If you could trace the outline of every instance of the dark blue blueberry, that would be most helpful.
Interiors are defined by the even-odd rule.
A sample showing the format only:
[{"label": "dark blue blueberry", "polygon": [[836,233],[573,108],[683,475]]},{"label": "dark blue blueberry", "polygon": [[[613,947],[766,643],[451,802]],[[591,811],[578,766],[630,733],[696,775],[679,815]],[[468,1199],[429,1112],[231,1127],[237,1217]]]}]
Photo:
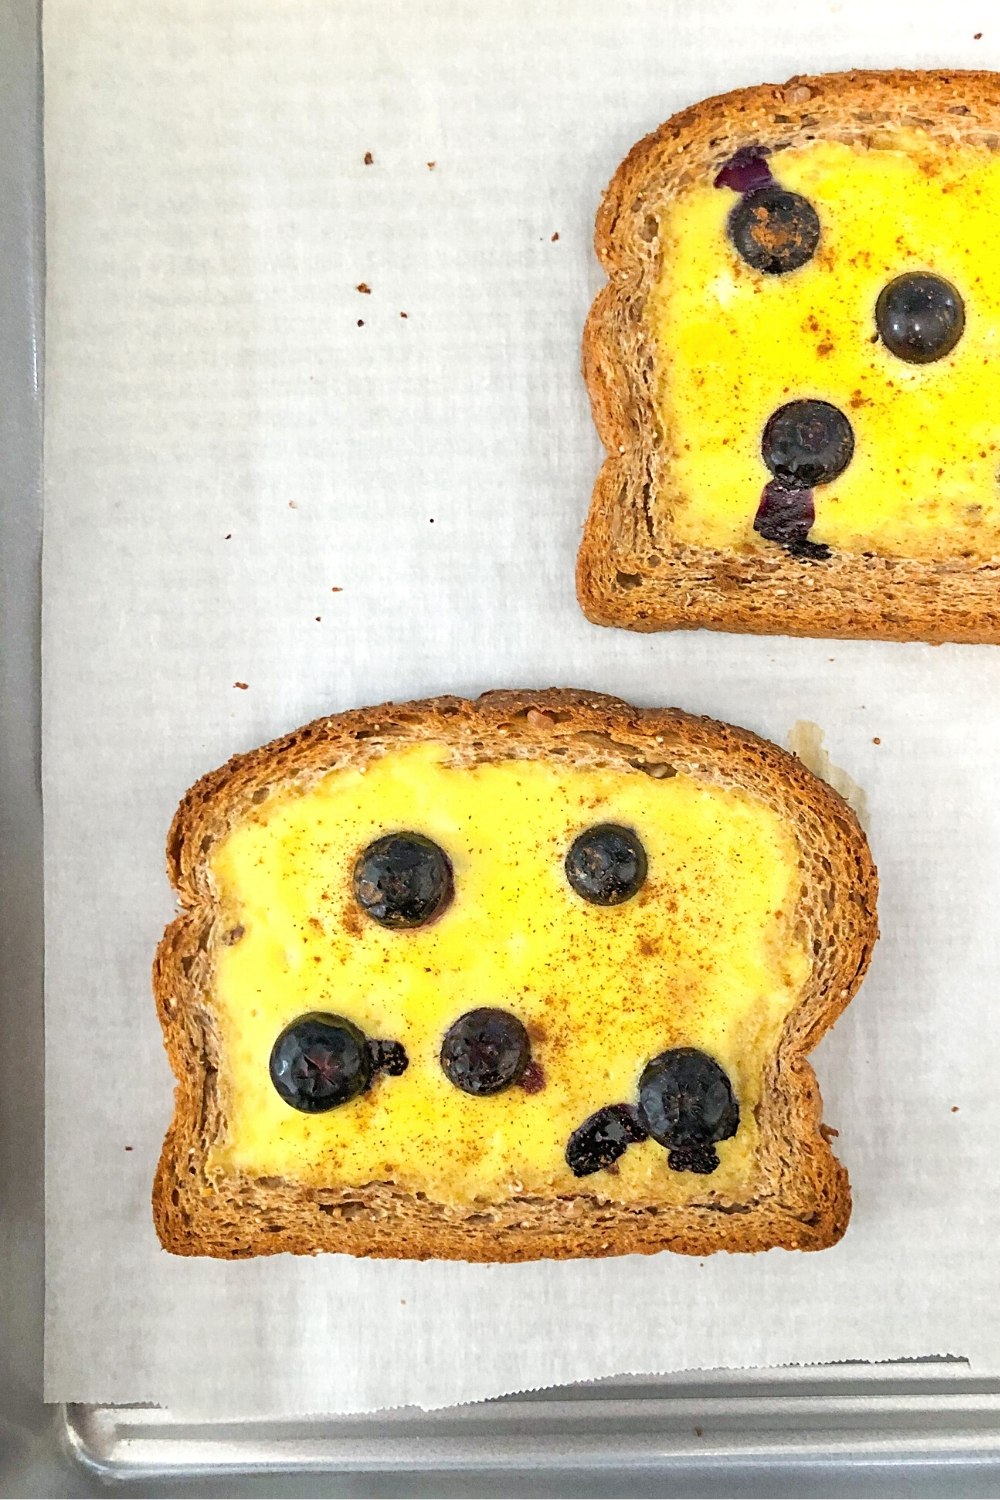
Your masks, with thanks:
[{"label": "dark blue blueberry", "polygon": [[771,183],[745,193],[732,209],[727,220],[729,237],[742,259],[753,268],[766,274],[777,275],[795,270],[811,260],[819,242],[820,224],[815,209],[806,198]]},{"label": "dark blue blueberry", "polygon": [[616,824],[600,824],[588,829],[577,837],[566,856],[565,871],[569,883],[576,893],[591,904],[609,906],[620,904],[635,895],[645,881],[647,873],[647,857],[641,841],[631,829]]},{"label": "dark blue blueberry", "polygon": [[639,1089],[639,1116],[649,1135],[669,1150],[668,1164],[675,1170],[710,1172],[719,1164],[713,1143],[734,1136],[739,1126],[739,1108],[726,1073],[710,1056],[694,1048],[682,1047],[662,1053],[649,1062],[641,1075]]},{"label": "dark blue blueberry", "polygon": [[270,1056],[270,1076],[275,1089],[284,1101],[295,1109],[309,1113],[323,1112],[348,1102],[366,1090],[372,1081],[373,1065],[368,1042],[359,1028],[343,1017],[325,1013],[310,1013],[299,1018],[282,1032],[275,1043]]},{"label": "dark blue blueberry", "polygon": [[530,1059],[530,1042],[524,1026],[516,1017],[499,1008],[483,1007],[466,1013],[453,1023],[444,1037],[440,1055],[442,1069],[453,1084],[465,1093],[480,1096],[497,1094],[518,1082],[528,1067]]},{"label": "dark blue blueberry", "polygon": [[785,404],[775,410],[765,425],[761,445],[762,457],[768,468],[786,489],[807,489],[832,481],[847,467],[853,455],[854,437],[850,422],[840,410],[826,401],[814,399],[799,399]]},{"label": "dark blue blueberry", "polygon": [[402,832],[384,836],[376,840],[362,852],[355,867],[353,881],[354,894],[362,909],[382,926],[394,929],[412,928],[425,924],[440,913],[450,900],[453,892],[452,867],[443,850],[431,840],[418,833]]},{"label": "dark blue blueberry", "polygon": [[606,1106],[593,1114],[571,1135],[565,1153],[567,1163],[575,1176],[581,1177],[609,1167],[623,1155],[630,1144],[646,1139],[648,1133],[640,1121],[637,1110],[631,1106],[618,1104]]},{"label": "dark blue blueberry", "polygon": [[965,319],[963,300],[956,288],[944,279],[930,273],[912,272],[897,277],[883,288],[877,300],[875,314],[878,331],[885,345],[894,355],[907,362],[922,364],[940,359],[953,349],[962,335]]}]

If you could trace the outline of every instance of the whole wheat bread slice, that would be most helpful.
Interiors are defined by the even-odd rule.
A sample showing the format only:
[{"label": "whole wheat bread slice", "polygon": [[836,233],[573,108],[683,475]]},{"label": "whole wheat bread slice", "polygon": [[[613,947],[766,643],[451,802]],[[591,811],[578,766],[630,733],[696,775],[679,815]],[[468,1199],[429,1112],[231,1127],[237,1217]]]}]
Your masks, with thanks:
[{"label": "whole wheat bread slice", "polygon": [[595,249],[609,279],[590,311],[583,343],[583,368],[596,425],[608,454],[595,487],[578,560],[577,589],[582,609],[593,622],[644,631],[700,627],[757,633],[906,640],[1000,642],[1000,561],[992,559],[977,564],[851,553],[805,563],[771,542],[726,551],[678,543],[654,500],[670,483],[654,401],[654,349],[644,309],[661,271],[657,222],[661,209],[689,185],[709,183],[740,148],[760,147],[780,174],[780,152],[821,138],[862,146],[890,131],[919,130],[947,142],[1000,151],[1000,75],[989,71],[863,71],[793,78],[786,83],[745,88],[699,102],[672,117],[631,149],[606,190],[596,220]]},{"label": "whole wheat bread slice", "polygon": [[[506,1261],[675,1250],[701,1255],[715,1250],[750,1251],[776,1246],[814,1250],[834,1243],[843,1233],[851,1210],[847,1176],[828,1146],[817,1082],[805,1058],[862,982],[876,936],[876,874],[864,836],[847,804],[792,756],[748,732],[672,710],[643,710],[592,692],[490,692],[474,702],[451,698],[365,709],[325,718],[231,762],[201,780],[185,795],[170,829],[166,866],[182,908],[158,947],[153,976],[157,1008],[177,1085],[174,1116],[165,1140],[153,1191],[154,1222],[163,1245],[173,1253],[233,1258],[282,1252],[338,1251],[371,1256]],[[275,792],[306,788],[332,769],[365,765],[393,749],[430,739],[448,747],[452,764],[558,756],[559,763],[662,776],[671,770],[745,792],[776,811],[798,840],[802,881],[797,913],[812,960],[811,972],[770,1061],[759,1115],[761,1191],[751,1202],[719,1202],[710,1192],[684,1208],[615,1204],[586,1178],[571,1196],[516,1196],[471,1214],[378,1181],[360,1189],[331,1183],[321,1188],[233,1172],[223,1180],[205,1171],[210,1146],[226,1132],[226,1103],[219,1080],[220,1042],[213,1002],[214,958],[225,938],[208,865],[213,848]]]}]

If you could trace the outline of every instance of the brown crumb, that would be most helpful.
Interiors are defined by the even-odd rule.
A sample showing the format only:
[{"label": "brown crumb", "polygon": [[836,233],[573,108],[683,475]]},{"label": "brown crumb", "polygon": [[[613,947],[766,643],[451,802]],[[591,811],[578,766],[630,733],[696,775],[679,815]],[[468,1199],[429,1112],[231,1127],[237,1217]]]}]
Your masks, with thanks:
[{"label": "brown crumb", "polygon": [[877,746],[881,744],[881,740],[879,736],[875,736],[872,740],[873,745]]},{"label": "brown crumb", "polygon": [[551,235],[551,242],[557,242],[560,237],[558,230]]},{"label": "brown crumb", "polygon": [[224,540],[228,540],[232,538],[232,533],[229,533],[225,535]]},{"label": "brown crumb", "polygon": [[399,315],[401,319],[408,319],[408,313],[405,311],[401,311]]},{"label": "brown crumb", "polygon": [[243,681],[237,681],[232,685],[237,689],[244,690],[248,690],[248,683]]},{"label": "brown crumb", "polygon": [[703,1435],[703,1428],[699,1426],[695,1426],[693,1430],[696,1437],[701,1438]]},{"label": "brown crumb", "polygon": [[978,32],[973,35],[973,39],[978,41],[982,38],[983,34],[982,32]]},{"label": "brown crumb", "polygon": [[127,1152],[132,1152],[134,1148],[130,1145],[126,1145],[123,1149]]},{"label": "brown crumb", "polygon": [[366,282],[362,282],[356,285],[356,291],[362,294],[371,295],[371,288]]},{"label": "brown crumb", "polygon": [[363,158],[365,166],[372,165],[374,160],[373,155],[371,151],[366,151]]},{"label": "brown crumb", "polygon": [[297,509],[299,504],[294,500],[289,500],[288,504],[288,508],[293,509]]},{"label": "brown crumb", "polygon": [[364,327],[364,320],[359,318],[357,321],[357,327]]},{"label": "brown crumb", "polygon": [[959,1106],[951,1106],[951,1113],[955,1113],[959,1112]]},{"label": "brown crumb", "polygon": [[334,593],[338,593],[343,591],[343,588],[340,586],[333,586],[330,591]]},{"label": "brown crumb", "polygon": [[321,622],[321,616],[317,616],[315,617],[314,618],[317,623]]},{"label": "brown crumb", "polygon": [[433,171],[436,166],[436,161],[428,161],[426,164],[429,170]]}]

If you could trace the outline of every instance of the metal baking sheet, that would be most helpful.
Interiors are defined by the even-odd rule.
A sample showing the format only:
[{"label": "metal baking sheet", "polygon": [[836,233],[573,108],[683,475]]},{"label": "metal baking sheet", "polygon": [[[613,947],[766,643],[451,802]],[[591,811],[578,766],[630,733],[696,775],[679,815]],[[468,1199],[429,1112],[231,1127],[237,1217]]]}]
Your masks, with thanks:
[{"label": "metal baking sheet", "polygon": [[110,1480],[120,1494],[205,1494],[238,1493],[325,1494],[357,1492],[349,1475],[364,1470],[366,1494],[496,1493],[498,1470],[508,1493],[644,1493],[733,1494],[995,1494],[1000,1483],[1000,1382],[971,1376],[960,1361],[613,1381],[429,1414],[399,1410],[368,1417],[249,1423],[178,1422],[162,1409],[94,1407],[45,1408],[41,1401],[42,1328],[41,1101],[36,1083],[43,1066],[41,970],[41,823],[38,787],[38,600],[40,403],[37,388],[42,247],[37,12],[32,0],[0,0],[0,107],[5,143],[0,160],[0,664],[0,1035],[17,1040],[0,1048],[0,1488],[6,1495],[105,1494]]}]

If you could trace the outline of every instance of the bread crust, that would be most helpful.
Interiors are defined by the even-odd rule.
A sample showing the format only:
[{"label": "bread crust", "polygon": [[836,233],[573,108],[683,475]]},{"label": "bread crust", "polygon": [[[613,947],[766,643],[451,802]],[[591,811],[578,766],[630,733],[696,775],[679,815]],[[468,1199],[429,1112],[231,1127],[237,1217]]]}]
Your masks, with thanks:
[{"label": "bread crust", "polygon": [[[271,744],[236,757],[189,789],[175,815],[168,838],[167,869],[182,906],[158,947],[152,985],[176,1084],[174,1117],[166,1136],[153,1188],[153,1215],[160,1241],[172,1253],[234,1259],[270,1253],[335,1251],[377,1257],[504,1262],[674,1250],[701,1256],[716,1250],[751,1251],[774,1247],[820,1249],[840,1239],[851,1211],[847,1174],[832,1154],[821,1122],[819,1089],[805,1057],[847,1004],[864,976],[876,937],[877,876],[864,834],[846,803],[791,755],[743,730],[675,710],[639,709],[605,695],[556,689],[538,692],[492,692],[474,701],[445,697],[415,703],[384,705],[323,718]],[[222,939],[208,869],[211,847],[275,788],[306,785],[338,766],[363,763],[401,745],[432,739],[452,746],[455,763],[542,756],[558,743],[563,762],[638,770],[663,765],[758,795],[794,828],[802,855],[803,887],[798,913],[815,959],[801,1002],[788,1018],[766,1080],[759,1118],[762,1192],[750,1203],[721,1201],[706,1187],[705,1202],[679,1208],[654,1204],[620,1205],[602,1197],[590,1179],[571,1197],[514,1196],[494,1208],[465,1212],[379,1182],[360,1188],[318,1187],[238,1173],[211,1174],[207,1154],[226,1123],[218,1083],[219,1045],[211,999],[214,950]]]},{"label": "bread crust", "polygon": [[792,557],[778,545],[752,542],[743,549],[718,550],[679,544],[649,501],[662,491],[667,465],[661,454],[653,386],[653,348],[644,320],[645,304],[660,272],[656,213],[661,205],[693,182],[710,182],[719,168],[740,146],[759,145],[772,153],[819,138],[862,144],[889,128],[917,127],[942,140],[1000,150],[1000,73],[896,70],[796,76],[783,85],[757,85],[707,99],[673,116],[629,151],[605,192],[596,220],[595,250],[610,279],[593,304],[585,329],[582,362],[595,423],[608,455],[598,476],[577,562],[577,593],[584,612],[592,622],[644,631],[701,627],[731,631],[831,637],[994,643],[1000,641],[1000,561],[975,564],[835,553],[825,562]]}]

